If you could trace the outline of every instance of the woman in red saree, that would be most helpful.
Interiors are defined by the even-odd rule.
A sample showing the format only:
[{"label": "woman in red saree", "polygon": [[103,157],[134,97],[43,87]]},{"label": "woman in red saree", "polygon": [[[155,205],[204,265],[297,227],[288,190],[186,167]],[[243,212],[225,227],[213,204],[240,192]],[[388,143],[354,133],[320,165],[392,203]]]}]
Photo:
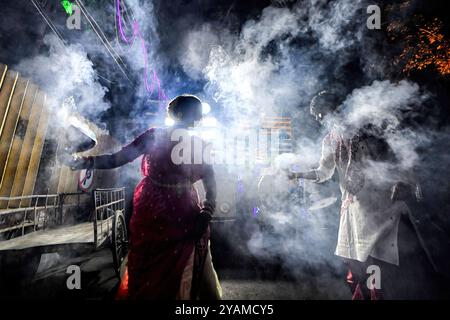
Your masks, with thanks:
[{"label": "woman in red saree", "polygon": [[[202,117],[202,103],[197,97],[190,95],[181,95],[172,100],[168,107],[168,113],[175,121],[175,126],[168,128],[150,128],[118,152],[110,155],[76,158],[68,165],[74,170],[83,168],[108,169],[119,167],[143,155],[141,167],[144,177],[134,190],[133,213],[130,223],[130,237],[127,272],[127,280],[121,286],[125,291],[128,299],[196,299],[200,296],[209,299],[220,298],[221,292],[216,273],[213,268],[209,248],[209,223],[215,207],[216,189],[213,167],[208,164],[179,163],[173,159],[173,148],[180,141],[171,141],[172,132],[176,129],[186,130]],[[196,190],[192,184],[201,179],[206,191],[206,200],[200,205]],[[190,139],[198,139],[204,148],[205,144],[197,137],[189,136]],[[128,287],[123,288],[127,281]]]}]

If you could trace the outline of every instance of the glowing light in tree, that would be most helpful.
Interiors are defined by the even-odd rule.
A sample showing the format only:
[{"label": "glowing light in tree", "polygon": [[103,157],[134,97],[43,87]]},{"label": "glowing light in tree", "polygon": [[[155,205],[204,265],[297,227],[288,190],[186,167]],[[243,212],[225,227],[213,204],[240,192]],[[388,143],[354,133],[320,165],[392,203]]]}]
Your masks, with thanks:
[{"label": "glowing light in tree", "polygon": [[437,18],[430,20],[426,20],[422,15],[415,15],[412,23],[407,24],[401,20],[396,20],[392,22],[386,27],[391,41],[399,41],[403,46],[403,51],[394,62],[402,67],[402,71],[408,74],[414,71],[434,70],[443,76],[450,76],[450,41],[444,36],[444,23]]},{"label": "glowing light in tree", "polygon": [[72,15],[73,12],[72,7],[72,3],[70,1],[66,0],[62,0],[61,3],[61,4],[68,15]]}]

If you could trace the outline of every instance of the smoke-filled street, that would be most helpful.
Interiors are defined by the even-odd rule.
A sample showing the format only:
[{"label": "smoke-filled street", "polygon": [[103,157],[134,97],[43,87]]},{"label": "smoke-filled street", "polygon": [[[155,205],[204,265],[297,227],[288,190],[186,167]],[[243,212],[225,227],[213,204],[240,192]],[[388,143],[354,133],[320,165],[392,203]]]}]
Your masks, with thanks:
[{"label": "smoke-filled street", "polygon": [[[42,264],[31,283],[27,285],[27,289],[20,293],[15,298],[33,299],[82,300],[109,300],[113,298],[119,282],[114,272],[114,267],[111,262],[111,251],[106,249],[95,253],[81,257],[66,257],[51,255],[47,256],[42,260]],[[337,275],[329,275],[325,274],[319,275],[317,280],[307,277],[293,281],[292,278],[277,279],[273,277],[262,275],[255,270],[235,269],[218,269],[221,277],[221,284],[223,292],[223,299],[230,300],[240,300],[313,299],[345,299],[346,285]],[[80,266],[82,277],[81,290],[67,290],[65,285],[67,278],[67,266],[76,264]]]},{"label": "smoke-filled street", "polygon": [[[0,300],[130,301],[141,300],[176,301],[174,315],[207,315],[207,303],[233,299],[234,312],[256,315],[274,315],[273,306],[257,301],[294,300],[441,300],[450,298],[450,81],[450,32],[445,1],[323,0],[31,0],[23,1],[3,0],[0,6]],[[205,309],[190,309],[177,301],[200,301]]]}]

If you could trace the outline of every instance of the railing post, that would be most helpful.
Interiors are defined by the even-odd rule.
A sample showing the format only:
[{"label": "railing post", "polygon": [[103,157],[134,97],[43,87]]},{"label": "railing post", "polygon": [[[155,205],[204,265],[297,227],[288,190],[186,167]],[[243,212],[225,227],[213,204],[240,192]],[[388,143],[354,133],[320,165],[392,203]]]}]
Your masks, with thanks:
[{"label": "railing post", "polygon": [[63,214],[64,198],[64,194],[59,194],[59,205],[58,209],[59,213],[59,224],[62,225],[64,220],[63,219]]},{"label": "railing post", "polygon": [[92,197],[94,204],[94,240],[95,246],[97,249],[98,243],[98,233],[97,226],[98,228],[97,221],[97,206],[98,208],[97,201],[97,192],[98,191],[94,190],[92,192]]}]

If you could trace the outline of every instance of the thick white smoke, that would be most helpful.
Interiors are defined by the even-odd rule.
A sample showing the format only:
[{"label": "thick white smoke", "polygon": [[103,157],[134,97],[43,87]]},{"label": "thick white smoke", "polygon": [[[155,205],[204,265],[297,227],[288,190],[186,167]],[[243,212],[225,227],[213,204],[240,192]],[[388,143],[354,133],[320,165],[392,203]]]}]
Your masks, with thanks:
[{"label": "thick white smoke", "polygon": [[[208,82],[205,91],[225,107],[227,115],[238,118],[247,117],[251,118],[258,114],[273,115],[291,111],[302,104],[323,86],[323,78],[327,77],[324,60],[318,60],[318,53],[328,55],[340,54],[344,63],[350,50],[357,46],[360,33],[348,28],[354,22],[356,11],[363,9],[359,1],[298,1],[291,9],[272,6],[265,8],[258,19],[250,20],[244,24],[239,35],[209,23],[198,26],[184,35],[184,46],[180,51],[180,63],[187,73],[197,79],[202,75]],[[304,44],[295,44],[295,39],[314,39]]]},{"label": "thick white smoke", "polygon": [[[198,24],[184,35],[184,45],[179,56],[179,61],[186,73],[194,78],[206,80],[205,93],[215,99],[224,109],[224,115],[235,120],[230,126],[237,125],[239,119],[246,119],[255,122],[264,115],[291,115],[294,123],[305,124],[311,97],[323,89],[334,89],[343,101],[338,114],[328,118],[319,135],[316,127],[305,126],[297,130],[298,135],[294,137],[297,143],[299,158],[296,162],[299,171],[317,166],[322,137],[330,130],[340,126],[349,135],[370,124],[378,128],[378,138],[385,140],[392,150],[397,160],[395,164],[380,162],[368,163],[366,177],[376,183],[393,183],[411,174],[419,159],[417,149],[429,141],[430,133],[403,126],[405,121],[428,99],[416,83],[405,81],[392,82],[381,78],[376,81],[372,80],[373,69],[380,65],[368,48],[363,47],[367,42],[366,35],[367,3],[363,1],[340,0],[336,1],[307,0],[297,2],[288,8],[271,6],[264,9],[258,18],[247,21],[237,34],[209,23]],[[270,180],[268,193],[262,196],[270,197],[274,201],[264,214],[264,223],[272,229],[271,236],[253,229],[247,248],[257,257],[278,256],[289,269],[300,273],[308,264],[338,266],[338,259],[332,256],[339,210],[339,203],[314,213],[299,205],[297,200],[286,197],[288,182],[279,176]],[[321,185],[307,183],[309,203],[328,197],[340,197],[336,184]],[[340,74],[342,67],[356,59],[365,73],[362,78],[352,79],[353,74]]]},{"label": "thick white smoke", "polygon": [[[169,67],[158,63],[165,60],[157,52],[174,55],[182,70],[192,80],[206,83],[202,95],[213,99],[224,109],[223,116],[232,121],[226,127],[231,130],[242,120],[255,121],[264,116],[290,115],[296,127],[297,170],[305,170],[317,166],[322,136],[336,125],[351,133],[368,124],[379,126],[379,137],[386,140],[399,162],[394,165],[374,161],[366,172],[368,179],[394,183],[398,178],[391,173],[412,171],[419,159],[417,149],[430,141],[433,133],[403,127],[403,123],[427,98],[416,83],[405,81],[394,82],[384,79],[372,80],[369,66],[379,65],[372,54],[361,55],[371,49],[364,48],[364,38],[367,2],[346,0],[304,0],[282,7],[269,6],[257,17],[246,21],[237,31],[216,21],[202,21],[193,14],[171,15],[164,26],[158,26],[158,13],[151,1],[127,0],[135,16],[130,19],[137,22],[147,46],[149,69]],[[324,274],[339,268],[339,260],[332,255],[336,241],[339,202],[322,210],[310,212],[307,205],[299,203],[298,194],[288,197],[290,186],[281,173],[271,181],[268,195],[273,201],[260,218],[271,231],[269,236],[254,228],[244,234],[229,234],[230,239],[238,243],[240,236],[249,235],[250,240],[245,242],[252,254],[261,259],[277,256],[285,267],[299,275],[310,265],[331,267]],[[106,89],[98,81],[94,68],[83,47],[75,45],[62,48],[53,36],[49,36],[44,40],[50,48],[50,53],[25,60],[17,68],[35,80],[59,102],[72,95],[81,114],[95,117],[110,106],[104,100]],[[328,125],[321,129],[307,123],[311,96],[324,89],[336,89],[343,101],[338,114],[326,119]],[[143,79],[144,57],[141,44],[137,39],[132,46],[113,44],[114,48],[124,57],[139,84],[136,88],[129,88],[143,94]],[[320,185],[305,183],[308,192],[306,201],[310,204],[320,199],[340,196],[335,183]],[[363,82],[340,73],[342,67],[356,59],[366,73]],[[168,91],[178,93],[180,77],[175,73],[167,77]],[[134,167],[128,167],[123,173],[127,178],[138,179],[139,171],[137,161]],[[158,36],[176,44],[171,48],[157,51],[160,42]],[[92,36],[86,46],[90,51],[103,50]],[[134,30],[127,24],[126,33],[130,38]],[[174,30],[180,31],[173,40]],[[240,176],[247,175],[242,168]]]},{"label": "thick white smoke", "polygon": [[54,111],[60,111],[64,101],[69,97],[73,97],[75,110],[67,110],[77,112],[83,115],[96,119],[102,111],[104,111],[110,107],[108,102],[104,99],[107,89],[98,82],[98,78],[93,66],[92,61],[88,58],[87,54],[81,45],[71,45],[64,47],[55,35],[51,34],[44,37],[44,42],[49,48],[48,53],[25,59],[15,68],[25,76],[29,77],[45,91],[54,103]]},{"label": "thick white smoke", "polygon": [[387,80],[382,81],[375,81],[371,84],[357,89],[347,96],[341,107],[342,111],[337,115],[331,115],[329,119],[331,124],[341,128],[350,137],[360,129],[370,125],[378,129],[380,137],[385,139],[392,149],[397,159],[399,168],[406,171],[412,169],[419,157],[416,151],[417,148],[427,142],[427,133],[423,132],[415,132],[411,129],[404,126],[404,120],[413,113],[429,98],[426,94],[422,92],[417,84],[409,81],[403,80],[397,83]]}]

